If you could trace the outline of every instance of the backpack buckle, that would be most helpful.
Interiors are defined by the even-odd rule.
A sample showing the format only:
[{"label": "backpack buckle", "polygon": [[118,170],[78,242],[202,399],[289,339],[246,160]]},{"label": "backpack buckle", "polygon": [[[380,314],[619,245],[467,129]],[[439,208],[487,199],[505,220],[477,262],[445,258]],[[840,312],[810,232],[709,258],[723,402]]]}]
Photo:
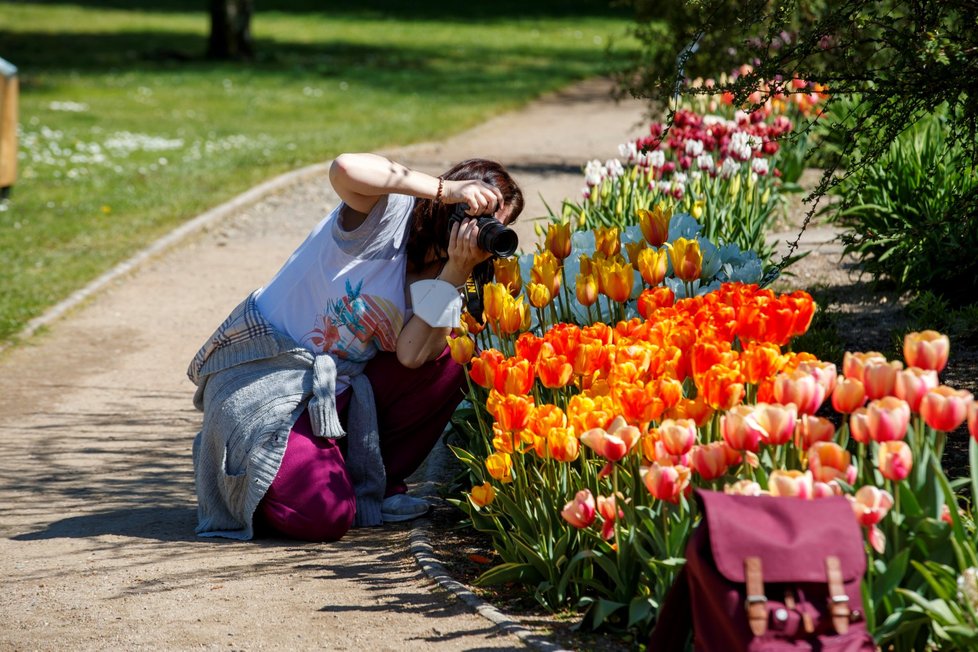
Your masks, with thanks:
[{"label": "backpack buckle", "polygon": [[767,629],[768,620],[767,599],[764,590],[761,559],[757,557],[746,557],[744,562],[746,593],[745,606],[749,627],[755,636],[763,636]]}]

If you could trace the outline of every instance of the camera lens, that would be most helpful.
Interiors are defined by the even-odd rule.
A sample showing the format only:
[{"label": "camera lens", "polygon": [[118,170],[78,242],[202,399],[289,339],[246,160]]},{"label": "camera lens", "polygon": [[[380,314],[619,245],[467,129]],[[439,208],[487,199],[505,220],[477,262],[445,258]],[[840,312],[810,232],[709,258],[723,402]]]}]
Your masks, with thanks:
[{"label": "camera lens", "polygon": [[482,249],[500,257],[508,257],[514,254],[518,246],[518,237],[515,232],[492,217],[479,217],[477,224],[479,231],[477,242]]}]

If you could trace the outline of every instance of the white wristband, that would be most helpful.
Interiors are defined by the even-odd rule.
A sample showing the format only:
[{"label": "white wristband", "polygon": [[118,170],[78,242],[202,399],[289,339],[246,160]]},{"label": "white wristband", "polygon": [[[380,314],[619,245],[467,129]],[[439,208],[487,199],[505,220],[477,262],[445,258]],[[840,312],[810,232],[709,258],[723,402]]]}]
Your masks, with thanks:
[{"label": "white wristband", "polygon": [[414,314],[431,326],[438,328],[459,326],[463,301],[459,291],[448,282],[437,279],[416,281],[410,287],[410,291]]}]

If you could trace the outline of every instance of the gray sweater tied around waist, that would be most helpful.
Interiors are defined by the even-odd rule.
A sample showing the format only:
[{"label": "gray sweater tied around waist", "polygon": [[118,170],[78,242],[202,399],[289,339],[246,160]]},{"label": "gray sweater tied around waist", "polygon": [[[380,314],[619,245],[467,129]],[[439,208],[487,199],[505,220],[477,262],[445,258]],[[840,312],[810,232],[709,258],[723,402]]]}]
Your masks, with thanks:
[{"label": "gray sweater tied around waist", "polygon": [[[369,380],[362,374],[365,364],[339,360],[328,354],[314,354],[274,328],[258,311],[252,294],[232,312],[191,363],[188,375],[197,386],[193,405],[204,412],[202,428],[193,442],[193,458],[198,506],[197,535],[245,539],[253,538],[253,513],[279,471],[291,428],[304,409],[308,409],[314,435],[329,438],[347,437],[346,465],[356,496],[355,526],[381,525],[381,507],[387,483],[381,454],[374,396]],[[352,393],[346,434],[337,415],[335,386],[337,375],[349,376]]]}]

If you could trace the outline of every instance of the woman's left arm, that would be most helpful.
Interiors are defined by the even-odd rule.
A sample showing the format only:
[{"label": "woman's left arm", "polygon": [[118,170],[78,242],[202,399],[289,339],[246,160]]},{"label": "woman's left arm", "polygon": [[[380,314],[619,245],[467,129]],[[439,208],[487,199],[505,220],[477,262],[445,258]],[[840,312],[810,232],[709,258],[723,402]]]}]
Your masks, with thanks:
[{"label": "woman's left arm", "polygon": [[[396,351],[399,362],[407,368],[416,368],[438,357],[446,348],[446,337],[450,335],[452,327],[432,327],[415,313],[403,327],[396,344]],[[448,260],[437,278],[458,288],[464,285],[475,266],[489,258],[490,254],[481,249],[477,243],[478,230],[475,219],[467,219],[453,225],[449,241]]]}]

